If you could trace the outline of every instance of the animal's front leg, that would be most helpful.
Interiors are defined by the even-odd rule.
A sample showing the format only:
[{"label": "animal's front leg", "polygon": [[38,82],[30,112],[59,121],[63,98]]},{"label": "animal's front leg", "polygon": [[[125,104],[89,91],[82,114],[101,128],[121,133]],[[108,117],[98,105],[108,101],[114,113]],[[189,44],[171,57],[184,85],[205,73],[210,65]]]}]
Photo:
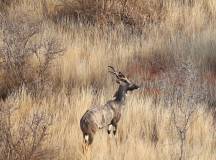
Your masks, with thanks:
[{"label": "animal's front leg", "polygon": [[116,135],[117,129],[117,123],[113,123],[115,124],[112,124],[113,128],[113,134]]},{"label": "animal's front leg", "polygon": [[110,134],[112,130],[112,125],[111,123],[108,127],[108,131],[107,129],[108,134]]},{"label": "animal's front leg", "polygon": [[121,115],[121,114],[122,113],[118,112],[115,117],[114,119],[113,117],[113,121],[112,119],[111,123],[113,127],[113,134],[116,135],[117,129],[117,123],[119,122]]},{"label": "animal's front leg", "polygon": [[117,128],[117,123],[114,123],[112,124],[113,128],[113,133],[115,140],[116,146],[118,144],[117,137],[116,138]]}]

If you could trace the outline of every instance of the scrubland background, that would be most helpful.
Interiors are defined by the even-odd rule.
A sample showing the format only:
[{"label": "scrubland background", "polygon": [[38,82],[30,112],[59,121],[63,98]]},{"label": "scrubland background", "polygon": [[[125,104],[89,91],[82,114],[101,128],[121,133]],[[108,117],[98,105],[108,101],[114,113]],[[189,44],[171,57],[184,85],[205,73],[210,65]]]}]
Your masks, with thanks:
[{"label": "scrubland background", "polygon": [[[216,0],[210,0],[58,0],[0,0],[0,94],[1,98],[0,115],[0,160],[10,160],[73,159],[112,160],[127,159],[147,160],[172,159],[216,160],[216,47]],[[112,97],[118,86],[112,76],[107,73],[107,65],[112,65],[127,75],[130,80],[140,85],[141,89],[129,95],[116,137],[108,137],[105,129],[97,132],[92,147],[87,155],[82,153],[82,135],[79,125],[79,121],[84,112],[90,107],[103,104]]]}]

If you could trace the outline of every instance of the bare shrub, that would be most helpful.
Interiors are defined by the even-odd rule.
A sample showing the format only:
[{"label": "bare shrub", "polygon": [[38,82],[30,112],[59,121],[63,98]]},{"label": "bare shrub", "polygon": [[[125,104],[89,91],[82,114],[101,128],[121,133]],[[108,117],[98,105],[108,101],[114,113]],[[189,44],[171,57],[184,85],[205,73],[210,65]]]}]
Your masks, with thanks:
[{"label": "bare shrub", "polygon": [[52,123],[52,118],[46,114],[44,113],[35,112],[32,117],[33,118],[28,119],[27,117],[21,124],[20,123],[17,129],[14,129],[14,124],[12,124],[11,119],[12,115],[17,111],[13,107],[5,106],[1,106],[0,111],[0,159],[9,160],[28,160],[35,159],[33,160],[49,159],[54,159],[56,151],[54,148],[47,148],[43,147],[43,143],[45,142],[48,137],[48,129]]},{"label": "bare shrub", "polygon": [[185,146],[185,140],[186,142],[188,128],[190,127],[190,121],[193,114],[195,110],[195,108],[191,109],[185,108],[183,106],[179,106],[175,108],[174,107],[172,114],[173,122],[175,127],[177,131],[178,136],[180,141],[180,149],[179,160],[186,159]]},{"label": "bare shrub", "polygon": [[[1,23],[1,33],[2,40],[0,44],[1,73],[4,78],[4,82],[0,82],[2,83],[1,87],[6,93],[23,85],[27,87],[31,87],[38,84],[46,82],[49,76],[47,71],[50,66],[53,59],[60,54],[63,50],[60,42],[56,38],[52,37],[45,37],[41,34],[43,34],[42,21],[31,21],[30,17],[25,17],[25,15],[18,16],[16,20],[10,18],[5,15],[1,15],[0,23]],[[35,60],[36,65],[32,64],[32,60]]]},{"label": "bare shrub", "polygon": [[[55,20],[56,22],[60,20],[65,17],[73,20],[77,22],[92,24],[107,25],[120,24],[122,23],[127,26],[134,27],[139,27],[144,25],[150,22],[150,23],[154,22],[155,23],[160,21],[163,16],[165,9],[162,1],[156,0],[148,0],[144,1],[140,0],[121,0],[115,1],[117,0],[103,0],[99,1],[89,0],[62,0],[61,3],[53,7],[53,12],[49,16]],[[49,7],[45,7],[45,10],[48,10]],[[48,6],[47,4],[43,6]]]},{"label": "bare shrub", "polygon": [[12,5],[11,4],[18,1],[19,0],[17,0],[0,0],[0,4]]},{"label": "bare shrub", "polygon": [[8,8],[13,4],[15,4],[19,2],[21,0],[0,0],[0,12],[7,12]]}]

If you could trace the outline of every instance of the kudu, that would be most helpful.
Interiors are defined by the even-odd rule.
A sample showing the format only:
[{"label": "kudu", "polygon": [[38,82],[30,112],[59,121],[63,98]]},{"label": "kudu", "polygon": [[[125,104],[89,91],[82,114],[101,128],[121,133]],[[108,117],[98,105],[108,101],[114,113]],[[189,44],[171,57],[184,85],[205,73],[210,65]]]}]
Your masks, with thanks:
[{"label": "kudu", "polygon": [[113,133],[115,136],[117,129],[117,125],[120,119],[122,110],[122,106],[126,103],[125,102],[126,95],[128,91],[132,91],[139,88],[139,86],[135,84],[128,80],[128,79],[125,75],[120,72],[117,72],[112,66],[108,66],[109,68],[109,72],[116,76],[116,81],[119,85],[119,87],[115,94],[113,99],[108,101],[105,105],[92,108],[86,111],[82,117],[80,121],[80,126],[83,133],[83,135],[84,141],[87,146],[91,144],[92,144],[94,135],[98,129],[101,129],[105,127],[108,127],[108,134],[110,134],[113,127]]}]

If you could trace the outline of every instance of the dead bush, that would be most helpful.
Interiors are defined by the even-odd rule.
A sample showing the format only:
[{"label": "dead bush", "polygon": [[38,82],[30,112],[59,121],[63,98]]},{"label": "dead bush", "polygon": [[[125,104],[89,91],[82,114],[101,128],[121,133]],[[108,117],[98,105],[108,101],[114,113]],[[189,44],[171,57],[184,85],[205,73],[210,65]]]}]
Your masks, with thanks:
[{"label": "dead bush", "polygon": [[159,22],[163,17],[165,10],[163,1],[155,0],[117,0],[119,1],[113,0],[103,0],[99,1],[89,0],[63,0],[57,5],[51,5],[44,3],[44,9],[49,17],[53,19],[53,20],[57,22],[64,18],[70,19],[76,22],[83,23],[98,25],[110,25],[123,24],[126,26],[135,27],[140,27],[146,24],[151,23],[155,23]]},{"label": "dead bush", "polygon": [[0,0],[0,12],[6,12],[11,5],[14,4],[18,3],[20,0]]},{"label": "dead bush", "polygon": [[52,118],[44,113],[35,112],[30,119],[26,118],[22,123],[18,124],[19,126],[18,127],[13,125],[12,122],[12,116],[16,110],[15,108],[9,106],[5,106],[1,105],[0,108],[0,159],[9,160],[32,160],[53,159],[56,155],[56,150],[52,148],[47,148],[43,146],[43,143],[47,140],[48,136],[48,131],[49,127],[52,123]]},{"label": "dead bush", "polygon": [[180,143],[180,147],[179,160],[186,159],[187,159],[188,155],[186,155],[186,147],[185,143],[187,138],[187,132],[190,126],[191,120],[192,117],[194,112],[196,111],[195,108],[185,108],[181,106],[177,106],[179,107],[173,107],[172,118],[175,128],[176,128]]},{"label": "dead bush", "polygon": [[18,0],[0,0],[0,4],[2,4],[3,6],[3,4],[7,5],[11,5],[13,3],[18,2]]},{"label": "dead bush", "polygon": [[5,15],[1,15],[0,20],[1,27],[0,28],[1,32],[0,53],[1,66],[0,67],[2,79],[1,83],[1,87],[2,93],[6,93],[19,87],[25,85],[28,89],[36,85],[44,83],[48,81],[49,76],[47,71],[51,64],[52,60],[62,53],[63,50],[60,42],[54,37],[49,37],[43,35],[42,21],[32,21],[30,17],[26,17],[23,15],[16,17],[18,19],[11,19]]}]

